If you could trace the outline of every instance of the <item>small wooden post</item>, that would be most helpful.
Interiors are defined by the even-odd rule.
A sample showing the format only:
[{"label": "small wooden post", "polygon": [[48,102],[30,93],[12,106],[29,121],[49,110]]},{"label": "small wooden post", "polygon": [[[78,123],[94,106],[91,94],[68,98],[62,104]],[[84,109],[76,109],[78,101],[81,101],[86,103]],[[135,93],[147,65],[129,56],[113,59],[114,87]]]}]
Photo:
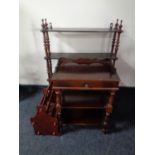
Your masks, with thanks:
[{"label": "small wooden post", "polygon": [[55,92],[56,96],[56,115],[58,122],[58,131],[60,135],[61,132],[61,91],[60,90],[56,90]]},{"label": "small wooden post", "polygon": [[45,57],[47,65],[48,79],[49,82],[52,76],[52,68],[51,57],[50,48],[50,44],[48,32],[48,27],[47,20],[46,19],[42,19],[42,26],[41,24],[42,28],[43,36],[44,44],[45,54],[46,56]]},{"label": "small wooden post", "polygon": [[113,101],[115,93],[115,91],[111,91],[110,94],[109,99],[108,97],[108,101],[105,107],[105,115],[103,123],[103,132],[106,133],[108,129],[108,124],[110,116],[111,112],[112,114],[113,106]]},{"label": "small wooden post", "polygon": [[118,26],[118,19],[117,19],[114,29],[113,39],[112,40],[111,53],[112,55],[114,53],[114,49],[115,45],[117,32]]},{"label": "small wooden post", "polygon": [[[122,32],[122,20],[121,20],[118,28],[117,35],[116,43],[114,51],[114,57],[116,58],[119,47],[120,40],[120,36]],[[116,59],[114,59],[113,64],[114,67],[115,65],[115,63]]]}]

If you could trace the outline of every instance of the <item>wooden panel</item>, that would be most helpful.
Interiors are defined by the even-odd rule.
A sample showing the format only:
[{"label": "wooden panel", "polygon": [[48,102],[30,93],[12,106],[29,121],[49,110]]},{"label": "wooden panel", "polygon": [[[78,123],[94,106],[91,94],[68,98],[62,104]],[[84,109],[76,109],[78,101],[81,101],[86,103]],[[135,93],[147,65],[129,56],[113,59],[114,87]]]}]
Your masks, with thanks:
[{"label": "wooden panel", "polygon": [[56,80],[54,81],[53,82],[53,89],[55,89],[59,87],[66,88],[64,87],[68,88],[66,87],[70,88],[69,87],[71,88],[78,87],[82,89],[86,89],[87,90],[95,88],[117,88],[118,86],[118,82],[116,81],[112,82],[108,81],[103,82],[101,81],[86,81],[82,80],[84,81],[79,80],[81,81],[75,80]]},{"label": "wooden panel", "polygon": [[111,75],[110,73],[102,72],[96,72],[86,73],[88,72],[84,73],[79,73],[73,72],[75,73],[70,72],[72,73],[68,72],[57,72],[53,74],[52,80],[55,81],[65,81],[69,80],[84,81],[84,80],[87,81],[101,81],[99,82],[108,81],[106,82],[110,81],[112,82],[115,81],[113,82],[117,81],[118,83],[119,79],[119,78],[117,74],[113,74]]}]

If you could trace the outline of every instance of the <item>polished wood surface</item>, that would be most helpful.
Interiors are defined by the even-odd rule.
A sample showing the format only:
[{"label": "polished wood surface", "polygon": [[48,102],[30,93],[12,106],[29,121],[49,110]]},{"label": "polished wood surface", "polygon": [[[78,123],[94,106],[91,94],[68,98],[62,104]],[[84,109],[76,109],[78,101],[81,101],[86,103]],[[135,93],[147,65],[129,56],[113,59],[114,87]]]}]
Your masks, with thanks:
[{"label": "polished wood surface", "polygon": [[89,73],[85,72],[87,73],[75,73],[71,72],[73,73],[59,72],[57,72],[53,74],[52,82],[53,81],[57,81],[61,80],[60,81],[64,80],[65,81],[70,81],[74,80],[79,81],[86,81],[84,80],[89,81],[89,80],[92,81],[98,81],[96,82],[100,81],[98,82],[102,81],[106,81],[119,82],[119,78],[117,74],[110,75],[109,73],[101,72],[96,72],[92,73],[94,72]]},{"label": "polished wood surface", "polygon": [[52,78],[53,85],[53,89],[78,89],[78,88],[82,90],[85,89],[85,90],[89,89],[98,90],[107,90],[111,88],[116,88],[117,90],[119,82],[119,78],[117,74],[111,75],[108,73],[81,73],[83,74],[77,73],[66,73],[58,72],[54,74],[53,75],[53,80]]},{"label": "polished wood surface", "polygon": [[[94,61],[94,59],[83,59],[83,61],[80,61],[80,63],[76,60],[72,61],[72,63],[71,63],[65,59],[65,61],[63,61],[64,59],[58,63],[58,66],[55,73],[53,75],[51,81],[53,84],[53,89],[79,89],[84,90],[82,89],[88,90],[86,89],[99,90],[114,89],[118,89],[118,85],[120,80],[118,75],[117,74],[117,73],[110,74],[111,70],[107,70],[107,72],[104,71],[106,70],[100,70],[97,68],[104,68],[104,62],[103,64],[98,63],[101,61],[97,61],[97,59],[96,58],[94,63]],[[95,64],[96,71],[95,69],[94,71],[93,64],[94,64]],[[83,68],[84,68],[88,70],[81,71]],[[67,67],[62,69],[63,66],[67,66]],[[72,67],[71,69],[69,68]],[[91,71],[89,70],[92,69]]]}]

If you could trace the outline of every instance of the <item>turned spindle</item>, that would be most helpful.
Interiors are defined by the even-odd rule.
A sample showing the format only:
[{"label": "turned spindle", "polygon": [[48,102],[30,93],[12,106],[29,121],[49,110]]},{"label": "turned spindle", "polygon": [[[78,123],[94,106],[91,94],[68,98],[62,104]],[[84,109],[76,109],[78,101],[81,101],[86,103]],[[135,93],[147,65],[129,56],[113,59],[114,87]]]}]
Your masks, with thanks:
[{"label": "turned spindle", "polygon": [[[117,34],[116,43],[114,51],[114,57],[116,58],[119,47],[120,40],[120,36],[122,32],[122,21],[121,19],[119,26],[118,24],[118,29]],[[115,66],[115,63],[116,59],[114,59],[113,66]]]},{"label": "turned spindle", "polygon": [[44,47],[46,58],[45,56],[47,66],[48,80],[49,82],[52,76],[52,66],[51,59],[50,44],[48,30],[49,30],[48,26],[47,19],[42,19],[42,23],[41,27],[42,25],[42,30],[44,43]]},{"label": "turned spindle", "polygon": [[113,101],[115,93],[115,91],[111,91],[110,94],[109,99],[108,97],[108,101],[105,107],[105,114],[103,124],[103,131],[105,134],[108,130],[108,125],[109,127],[108,123],[110,118],[110,114],[112,113],[113,107]]},{"label": "turned spindle", "polygon": [[52,23],[49,23],[49,27],[52,31],[53,26],[52,28]]},{"label": "turned spindle", "polygon": [[110,23],[110,30],[114,29],[113,28],[113,23]]},{"label": "turned spindle", "polygon": [[56,90],[55,92],[56,96],[56,116],[58,120],[59,124],[58,122],[58,128],[59,132],[58,130],[59,134],[61,131],[61,91],[60,90]]},{"label": "turned spindle", "polygon": [[116,42],[116,38],[118,26],[118,18],[115,24],[113,37],[112,42],[111,52],[113,55],[115,43]]}]

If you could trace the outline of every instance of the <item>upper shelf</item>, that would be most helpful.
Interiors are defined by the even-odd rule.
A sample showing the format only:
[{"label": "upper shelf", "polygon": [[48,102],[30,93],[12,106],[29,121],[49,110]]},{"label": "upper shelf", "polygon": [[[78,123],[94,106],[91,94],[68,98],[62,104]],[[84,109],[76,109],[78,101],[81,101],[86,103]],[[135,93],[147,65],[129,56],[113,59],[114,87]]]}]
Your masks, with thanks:
[{"label": "upper shelf", "polygon": [[[112,28],[50,28],[46,30],[41,30],[43,33],[43,31],[54,32],[95,32],[96,34],[96,32],[100,33],[107,32],[114,32],[118,31],[116,32],[120,31],[120,30]],[[122,33],[122,30],[121,31]]]},{"label": "upper shelf", "polygon": [[51,53],[51,55],[50,59],[58,59],[62,57],[66,58],[77,59],[81,58],[92,59],[116,59],[118,58],[114,56],[116,55],[109,53]]}]

